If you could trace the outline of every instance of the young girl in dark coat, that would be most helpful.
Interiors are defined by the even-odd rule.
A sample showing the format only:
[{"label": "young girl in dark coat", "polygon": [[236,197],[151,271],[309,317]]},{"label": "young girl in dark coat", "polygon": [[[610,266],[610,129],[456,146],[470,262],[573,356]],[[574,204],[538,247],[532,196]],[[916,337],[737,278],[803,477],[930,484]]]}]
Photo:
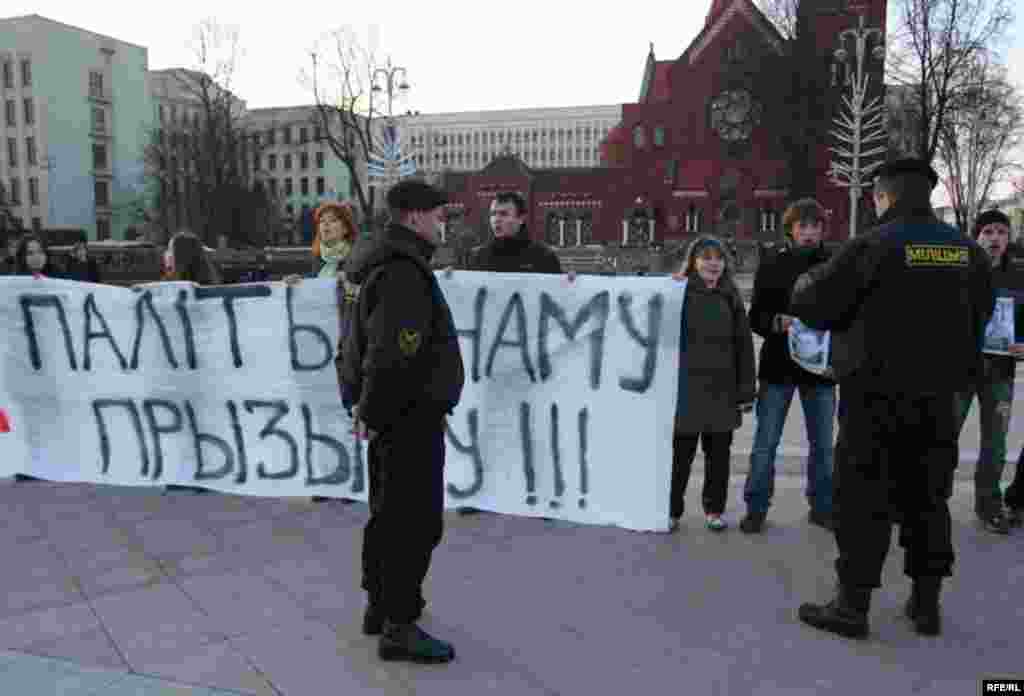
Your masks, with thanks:
[{"label": "young girl in dark coat", "polygon": [[741,425],[741,412],[748,411],[755,397],[755,368],[753,340],[742,298],[732,278],[731,260],[721,241],[712,236],[700,236],[691,244],[681,270],[674,278],[687,281],[681,332],[680,359],[680,383],[673,441],[673,465],[670,500],[671,527],[675,529],[684,511],[685,493],[699,441],[705,456],[705,474],[702,499],[708,530],[721,531],[728,527],[723,517],[727,496],[733,431]]}]

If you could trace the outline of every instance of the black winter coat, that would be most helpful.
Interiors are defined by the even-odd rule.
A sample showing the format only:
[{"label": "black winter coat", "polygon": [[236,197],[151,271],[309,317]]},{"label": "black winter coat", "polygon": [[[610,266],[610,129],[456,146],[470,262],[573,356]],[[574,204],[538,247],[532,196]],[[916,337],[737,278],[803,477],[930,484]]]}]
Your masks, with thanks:
[{"label": "black winter coat", "polygon": [[764,339],[760,350],[758,374],[758,381],[769,384],[829,385],[833,382],[801,368],[790,356],[787,333],[775,331],[774,318],[781,314],[793,314],[790,305],[790,296],[797,278],[811,268],[828,261],[828,255],[823,245],[807,248],[798,248],[789,243],[762,246],[760,259],[755,277],[753,295],[749,313],[749,320],[752,331]]},{"label": "black winter coat", "polygon": [[792,301],[793,314],[813,328],[832,331],[834,368],[842,384],[851,383],[864,392],[911,395],[942,394],[966,390],[982,373],[981,349],[984,330],[995,305],[990,258],[978,244],[937,219],[929,206],[898,205],[882,216],[879,227],[847,242],[826,265],[816,267],[796,281]]},{"label": "black winter coat", "polygon": [[498,238],[475,250],[465,270],[499,272],[527,272],[561,274],[563,269],[556,254],[544,244],[532,240],[522,233],[514,237]]},{"label": "black winter coat", "polygon": [[450,413],[458,403],[464,384],[464,370],[458,338],[450,310],[436,279],[427,264],[435,248],[406,227],[393,223],[375,240],[351,255],[345,268],[348,281],[361,286],[346,340],[338,360],[342,395],[346,408],[358,403],[360,419],[373,431],[384,432],[398,428],[403,420],[417,414],[428,416]]}]

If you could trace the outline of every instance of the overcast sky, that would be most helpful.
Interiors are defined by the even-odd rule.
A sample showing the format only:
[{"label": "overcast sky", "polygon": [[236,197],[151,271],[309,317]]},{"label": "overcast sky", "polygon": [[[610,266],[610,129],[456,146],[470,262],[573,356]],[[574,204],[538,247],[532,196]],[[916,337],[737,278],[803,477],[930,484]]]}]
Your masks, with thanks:
[{"label": "overcast sky", "polygon": [[[367,41],[375,33],[381,54],[391,54],[394,64],[406,67],[412,89],[402,108],[430,112],[624,103],[636,100],[650,41],[659,59],[677,58],[703,26],[710,0],[677,2],[638,0],[606,10],[599,3],[565,0],[484,3],[453,0],[438,2],[380,1],[348,2],[317,0],[262,5],[252,0],[179,0],[139,4],[48,0],[3,0],[2,16],[34,13],[149,48],[150,69],[195,65],[189,43],[194,25],[206,17],[238,26],[243,54],[234,89],[253,108],[311,103],[310,91],[298,82],[299,71],[309,65],[310,50],[330,30],[347,25],[355,28]],[[1018,83],[1024,84],[1024,32],[1012,31],[1017,38],[1010,51]]]},{"label": "overcast sky", "polygon": [[[395,109],[397,113],[410,109],[428,113],[494,109],[630,103],[638,98],[644,64],[651,42],[659,60],[677,58],[701,29],[712,0],[637,0],[605,10],[600,3],[564,0],[481,3],[464,0],[331,2],[317,0],[261,5],[253,0],[178,0],[140,4],[47,0],[3,0],[3,17],[33,13],[149,48],[149,68],[195,67],[190,41],[196,23],[207,18],[238,27],[243,53],[232,89],[253,108],[312,103],[311,92],[299,80],[300,71],[310,66],[310,51],[334,29],[350,26],[396,65],[407,68],[411,92]],[[1024,30],[1024,0],[1019,0],[1018,25],[1008,33],[1008,56],[1014,80],[1024,88]]]}]

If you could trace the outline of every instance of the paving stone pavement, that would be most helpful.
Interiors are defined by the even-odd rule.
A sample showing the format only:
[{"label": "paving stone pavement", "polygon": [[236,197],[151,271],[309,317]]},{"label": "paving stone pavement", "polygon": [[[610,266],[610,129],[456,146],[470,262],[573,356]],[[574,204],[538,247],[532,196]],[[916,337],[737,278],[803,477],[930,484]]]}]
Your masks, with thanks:
[{"label": "paving stone pavement", "polygon": [[[999,538],[981,531],[971,520],[972,485],[958,482],[953,502],[959,563],[944,599],[947,631],[938,639],[919,639],[899,614],[909,584],[901,575],[901,553],[893,552],[873,610],[871,641],[857,642],[824,635],[799,624],[794,613],[800,601],[826,598],[831,591],[834,542],[827,532],[807,524],[800,477],[780,476],[768,528],[762,536],[707,532],[699,514],[700,476],[693,477],[682,529],[674,534],[653,534],[500,515],[446,516],[447,531],[428,578],[425,628],[455,642],[459,659],[444,668],[378,662],[374,640],[359,634],[363,601],[356,564],[367,506],[221,495],[163,494],[160,489],[0,481],[0,549],[6,590],[0,612],[0,677],[4,694],[86,696],[165,694],[291,696],[380,694],[529,696],[646,693],[664,689],[693,694],[974,694],[983,678],[1024,676],[1018,641],[1024,613],[1024,532]],[[733,523],[741,510],[741,476],[733,477],[729,501]]]}]

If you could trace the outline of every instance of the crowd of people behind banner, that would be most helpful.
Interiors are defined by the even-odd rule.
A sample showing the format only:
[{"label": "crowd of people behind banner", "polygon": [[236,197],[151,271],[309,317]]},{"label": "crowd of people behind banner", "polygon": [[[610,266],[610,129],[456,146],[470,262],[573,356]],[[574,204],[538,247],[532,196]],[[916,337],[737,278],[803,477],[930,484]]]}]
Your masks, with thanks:
[{"label": "crowd of people behind banner", "polygon": [[[887,552],[888,543],[844,540],[840,529],[855,517],[848,506],[840,508],[833,466],[845,475],[840,453],[851,463],[866,455],[847,439],[867,426],[852,413],[877,408],[878,389],[863,388],[873,337],[865,338],[864,317],[874,292],[887,283],[935,283],[971,312],[966,340],[979,350],[962,356],[968,378],[953,385],[915,386],[905,396],[922,398],[897,413],[895,427],[915,419],[907,413],[930,413],[936,393],[954,393],[949,422],[957,440],[975,396],[980,405],[981,443],[974,481],[975,513],[984,530],[1005,535],[1022,521],[1024,450],[1018,459],[1014,484],[1002,491],[1016,362],[1024,347],[1013,339],[1004,354],[980,354],[980,341],[995,295],[1024,295],[1024,249],[1010,239],[1010,220],[998,210],[981,214],[967,235],[940,223],[927,203],[935,174],[924,164],[904,160],[882,168],[874,193],[881,227],[841,248],[831,261],[822,240],[826,211],[813,199],[796,200],[784,213],[784,239],[762,246],[749,311],[736,281],[733,258],[723,240],[704,234],[691,241],[674,279],[687,282],[679,349],[680,385],[674,425],[669,528],[677,529],[684,514],[686,490],[698,444],[705,454],[702,510],[708,530],[724,531],[733,433],[753,408],[756,426],[743,495],[746,511],[738,526],[748,535],[763,532],[773,496],[776,456],[793,396],[799,394],[805,418],[808,445],[806,493],[810,523],[835,531],[840,548],[840,591],[832,603],[800,607],[802,621],[853,638],[866,635],[868,598],[878,581],[862,562],[851,571],[852,556]],[[449,355],[455,335],[445,300],[428,265],[445,196],[421,181],[397,184],[387,196],[393,223],[362,247],[351,206],[331,201],[316,211],[312,254],[320,269],[305,277],[337,278],[341,344],[337,359],[342,398],[361,435],[369,439],[371,517],[363,543],[363,586],[370,597],[363,632],[381,636],[381,657],[446,663],[455,649],[415,627],[425,602],[420,593],[432,551],[441,539],[438,496],[417,502],[425,485],[433,491],[443,465],[442,418],[457,404],[463,381],[461,362]],[[951,470],[924,499],[920,528],[896,513],[914,587],[907,611],[921,634],[939,633],[938,594],[942,577],[950,574],[952,555],[947,519],[933,509],[950,497]],[[516,192],[499,193],[490,206],[493,240],[475,251],[463,271],[563,273],[557,254],[528,236],[526,201]],[[39,235],[9,239],[1,273],[102,282],[84,238],[74,246],[66,267],[57,269]],[[222,279],[198,237],[183,229],[168,244],[161,280],[216,284]],[[820,375],[801,368],[790,354],[788,333],[798,318],[814,328],[855,337],[832,343],[834,373]],[[390,406],[414,374],[443,405],[424,415]],[[400,453],[431,460],[423,465],[436,475],[403,484],[383,474]],[[411,351],[387,356],[374,337],[383,325],[415,339]],[[903,503],[906,483],[890,469],[880,478]],[[405,366],[401,375],[375,371],[374,362]],[[431,350],[430,367],[415,361],[418,346]],[[860,476],[851,476],[847,490],[870,491]],[[364,301],[367,280],[377,279],[373,299]],[[942,413],[934,423],[921,425],[920,435],[948,420]],[[764,339],[755,364],[753,333]],[[878,442],[859,446],[883,447],[887,437],[876,433]],[[842,303],[824,302],[826,288]],[[285,283],[302,283],[301,276],[288,276]],[[839,442],[833,435],[838,406]],[[444,375],[435,374],[438,364],[449,365]],[[380,281],[379,266],[391,269]],[[390,434],[400,426],[402,442]],[[930,343],[923,351],[945,350]],[[837,401],[837,382],[845,388]]]}]

